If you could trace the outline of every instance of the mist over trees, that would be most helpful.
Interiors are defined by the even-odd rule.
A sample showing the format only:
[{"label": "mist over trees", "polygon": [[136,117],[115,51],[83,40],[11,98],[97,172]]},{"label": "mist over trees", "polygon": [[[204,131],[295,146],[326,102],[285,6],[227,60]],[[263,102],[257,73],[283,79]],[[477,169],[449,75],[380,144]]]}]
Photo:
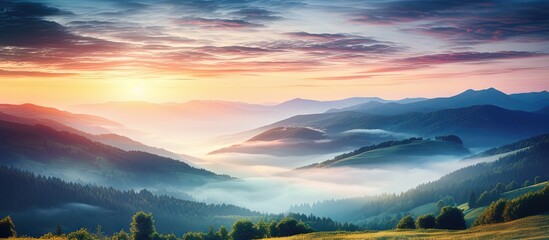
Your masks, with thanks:
[{"label": "mist over trees", "polygon": [[[415,207],[441,200],[441,196],[451,196],[456,203],[475,202],[472,206],[487,205],[499,198],[499,193],[515,189],[527,180],[533,181],[535,176],[539,176],[538,181],[549,179],[549,158],[549,135],[542,135],[500,147],[488,150],[487,153],[478,154],[478,156],[489,156],[519,149],[523,150],[503,157],[493,162],[480,163],[457,170],[442,177],[438,180],[420,185],[415,188],[399,194],[384,194],[377,196],[351,199],[322,201],[311,205],[305,204],[292,207],[289,211],[325,216],[329,216],[338,221],[346,221],[353,222],[385,214],[396,214],[405,212]],[[395,224],[378,224],[375,229],[385,229],[394,228]],[[472,193],[479,194],[477,201],[471,197]],[[387,219],[383,221],[393,221]],[[477,203],[482,196],[482,199]]]}]

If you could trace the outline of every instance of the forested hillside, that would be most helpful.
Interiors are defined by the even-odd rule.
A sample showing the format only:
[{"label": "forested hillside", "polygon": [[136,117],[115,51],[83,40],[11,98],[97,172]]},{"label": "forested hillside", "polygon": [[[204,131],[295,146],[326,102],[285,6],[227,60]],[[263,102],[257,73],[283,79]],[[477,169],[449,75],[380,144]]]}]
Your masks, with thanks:
[{"label": "forested hillside", "polygon": [[[544,181],[549,178],[549,158],[549,135],[544,135],[522,141],[530,143],[528,149],[503,157],[495,162],[481,163],[460,169],[445,176],[436,181],[422,184],[415,188],[399,194],[386,194],[375,197],[366,197],[361,199],[326,201],[311,205],[302,205],[293,207],[291,211],[297,212],[310,213],[320,216],[329,216],[339,221],[353,221],[358,222],[365,219],[382,214],[404,212],[424,204],[438,201],[446,196],[451,196],[457,203],[467,202],[473,191],[477,194],[493,190],[499,182],[504,186],[520,183],[531,182],[536,178],[540,181]],[[498,151],[488,150],[494,152]]]},{"label": "forested hillside", "polygon": [[0,166],[0,188],[3,196],[10,196],[0,198],[0,215],[10,215],[18,224],[19,231],[32,235],[38,235],[53,230],[58,223],[68,230],[74,230],[84,226],[92,230],[97,224],[103,225],[106,232],[112,232],[128,228],[127,222],[135,212],[143,210],[154,213],[159,229],[167,233],[171,232],[178,233],[191,230],[205,230],[211,225],[217,226],[221,225],[230,226],[235,219],[242,216],[246,217],[261,216],[258,212],[228,204],[206,204],[197,202],[182,200],[166,196],[157,196],[146,190],[136,191],[120,191],[110,187],[103,187],[92,185],[84,185],[66,182],[57,178],[37,176],[30,172]]},{"label": "forested hillside", "polygon": [[0,165],[14,166],[46,175],[59,177],[70,181],[91,182],[101,185],[111,186],[124,189],[137,188],[165,188],[176,187],[180,190],[202,185],[208,182],[230,180],[229,176],[219,175],[209,171],[192,167],[185,163],[180,161],[140,151],[126,151],[100,143],[91,140],[79,135],[63,131],[59,131],[43,125],[29,125],[0,121]]}]

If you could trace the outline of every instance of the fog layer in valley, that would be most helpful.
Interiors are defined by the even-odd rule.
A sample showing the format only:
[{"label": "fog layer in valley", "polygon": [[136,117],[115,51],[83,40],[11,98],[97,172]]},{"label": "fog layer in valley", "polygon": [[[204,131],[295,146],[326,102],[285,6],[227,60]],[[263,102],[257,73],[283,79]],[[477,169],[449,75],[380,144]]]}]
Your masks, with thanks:
[{"label": "fog layer in valley", "polygon": [[328,155],[309,157],[277,157],[262,155],[234,154],[224,154],[224,156],[210,157],[199,165],[217,172],[226,173],[240,178],[235,181],[212,183],[195,189],[188,193],[198,200],[215,203],[231,203],[264,212],[275,213],[287,211],[291,205],[315,202],[330,199],[337,199],[387,193],[397,193],[407,190],[425,182],[435,180],[447,173],[470,164],[457,159],[442,156],[436,157],[438,162],[432,161],[428,164],[424,164],[420,166],[408,166],[371,169],[360,169],[343,167],[337,168],[302,170],[297,171],[293,168],[299,166],[328,159]]}]

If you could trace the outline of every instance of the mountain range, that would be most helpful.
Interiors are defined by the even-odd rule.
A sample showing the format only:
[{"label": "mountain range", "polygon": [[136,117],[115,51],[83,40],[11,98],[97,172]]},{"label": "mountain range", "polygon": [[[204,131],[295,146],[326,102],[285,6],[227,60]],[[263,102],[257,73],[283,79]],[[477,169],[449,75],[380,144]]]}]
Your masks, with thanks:
[{"label": "mountain range", "polygon": [[339,109],[333,109],[328,112],[354,111],[387,115],[394,115],[415,112],[430,112],[445,109],[466,107],[476,105],[492,105],[511,110],[534,111],[549,105],[549,93],[545,91],[534,93],[530,93],[514,94],[508,95],[493,88],[482,90],[474,90],[470,89],[459,94],[451,97],[429,99],[421,101],[403,104],[397,103],[386,103],[374,101]]},{"label": "mountain range", "polygon": [[[346,146],[361,147],[390,140],[401,139],[412,136],[418,136],[428,138],[445,135],[459,135],[467,147],[488,147],[501,145],[532,136],[549,132],[549,116],[538,113],[515,110],[510,110],[491,105],[475,105],[467,107],[441,110],[423,113],[418,112],[395,115],[382,115],[351,111],[323,113],[319,114],[299,115],[256,129],[240,134],[244,135],[253,135],[269,133],[273,129],[284,127],[300,127],[311,128],[323,131],[325,136],[332,140],[331,144],[340,145],[340,139],[336,136],[341,136],[347,133],[354,133],[354,142],[358,144],[342,144]],[[344,150],[341,148],[326,148],[327,143],[318,142],[307,148],[315,148],[319,151],[329,151]],[[270,153],[270,150],[263,150],[268,144],[256,144],[254,152]],[[241,151],[232,146],[220,151],[224,152],[237,152]],[[288,142],[287,140],[271,138],[269,142]]]}]

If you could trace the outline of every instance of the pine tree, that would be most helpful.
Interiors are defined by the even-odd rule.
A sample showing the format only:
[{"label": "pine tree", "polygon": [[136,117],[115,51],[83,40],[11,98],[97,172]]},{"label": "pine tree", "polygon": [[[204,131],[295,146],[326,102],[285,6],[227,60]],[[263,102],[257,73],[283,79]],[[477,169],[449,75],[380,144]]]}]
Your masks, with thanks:
[{"label": "pine tree", "polygon": [[8,216],[0,220],[0,238],[5,238],[14,237],[17,235],[15,230],[15,226],[10,216]]},{"label": "pine tree", "polygon": [[55,232],[55,236],[59,236],[63,235],[62,229],[60,225],[58,224],[56,227]]},{"label": "pine tree", "polygon": [[132,218],[131,227],[130,232],[131,230],[131,236],[132,240],[151,240],[151,237],[154,232],[156,232],[154,224],[154,221],[151,213],[146,213],[142,211],[141,212],[137,212]]}]

